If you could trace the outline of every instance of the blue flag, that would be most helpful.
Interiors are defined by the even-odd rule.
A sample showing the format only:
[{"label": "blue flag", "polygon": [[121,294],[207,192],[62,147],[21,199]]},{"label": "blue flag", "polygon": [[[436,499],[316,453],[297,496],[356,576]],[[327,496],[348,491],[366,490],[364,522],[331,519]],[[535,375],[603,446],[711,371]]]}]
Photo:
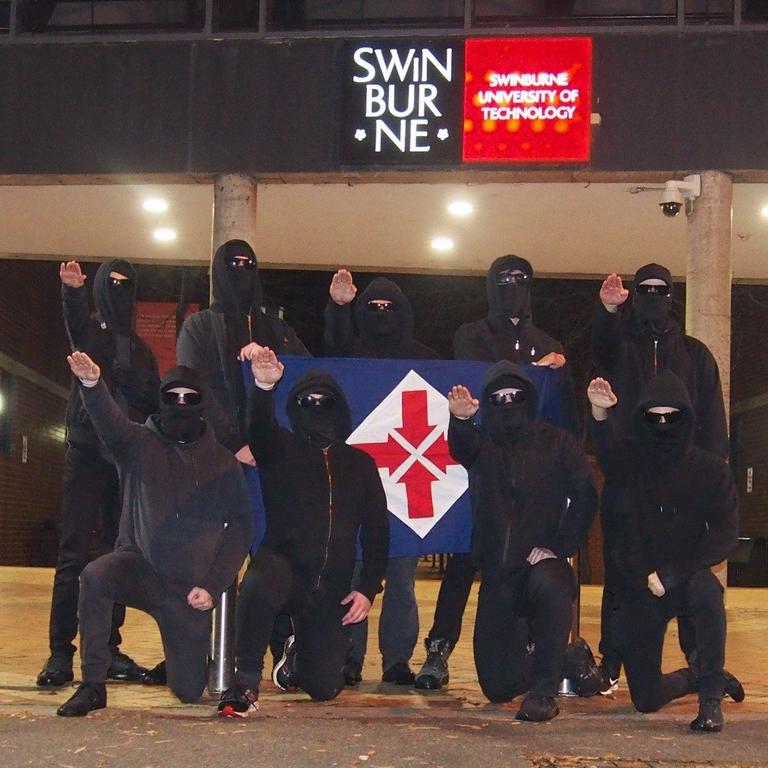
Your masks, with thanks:
[{"label": "blue flag", "polygon": [[[424,361],[336,358],[285,357],[280,358],[285,365],[284,375],[276,391],[276,413],[281,426],[291,429],[286,414],[286,400],[293,383],[308,370],[319,370],[333,376],[345,393],[350,405],[353,430],[347,442],[369,453],[375,460],[386,493],[390,519],[390,557],[470,551],[471,518],[467,471],[450,456],[447,441],[449,412],[446,395],[453,385],[464,384],[476,397],[482,392],[484,376],[491,363],[459,361]],[[559,371],[543,367],[523,366],[540,394],[540,415],[557,426],[565,426],[559,395]],[[254,547],[261,541],[266,526],[258,471],[248,467],[246,472],[254,506],[257,532]],[[247,390],[253,385],[250,363],[243,363],[243,371]],[[341,482],[356,482],[351,476]]]}]

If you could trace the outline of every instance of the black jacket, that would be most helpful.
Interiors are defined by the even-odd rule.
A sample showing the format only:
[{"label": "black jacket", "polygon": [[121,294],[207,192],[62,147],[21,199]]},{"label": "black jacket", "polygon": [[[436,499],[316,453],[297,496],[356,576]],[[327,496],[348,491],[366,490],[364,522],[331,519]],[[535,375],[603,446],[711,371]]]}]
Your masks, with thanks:
[{"label": "black jacket", "polygon": [[667,331],[655,339],[641,329],[631,312],[608,312],[599,300],[595,307],[592,329],[592,350],[598,375],[608,380],[619,400],[612,417],[619,432],[629,430],[632,412],[643,388],[656,374],[667,370],[676,373],[687,387],[696,416],[695,445],[725,458],[729,457],[729,445],[722,391],[717,363],[708,348],[700,341],[683,333],[679,326],[671,320],[667,325]]},{"label": "black jacket", "polygon": [[[356,544],[359,530],[363,556],[363,567],[358,590],[372,600],[380,590],[388,556],[389,526],[385,494],[373,459],[366,453],[339,440],[326,449],[315,448],[305,436],[279,426],[276,419],[274,393],[254,386],[249,396],[248,441],[258,465],[267,518],[267,526],[263,545],[284,554],[305,580],[306,586],[313,591],[326,584],[341,597],[348,593],[356,558]],[[344,395],[332,379],[325,374],[309,372],[295,385],[289,397],[288,414],[293,422],[291,410],[295,405],[294,393],[313,379],[327,391],[336,392],[339,408],[343,408],[339,432],[350,434],[349,414]]]},{"label": "black jacket", "polygon": [[[110,272],[117,271],[132,279],[135,292],[135,270],[124,260],[112,259],[100,265],[93,283],[94,300],[99,311],[90,313],[85,287],[78,288],[62,285],[63,314],[71,348],[87,353],[101,368],[103,380],[119,406],[132,421],[143,423],[148,416],[157,410],[159,379],[157,364],[150,348],[137,334],[131,332],[128,337],[114,333],[110,310],[110,296],[107,284]],[[67,439],[71,443],[97,447],[99,442],[89,416],[80,398],[78,382],[73,382],[66,412]]]},{"label": "black jacket", "polygon": [[[622,433],[615,409],[610,409],[607,420],[599,423],[590,417],[590,429],[597,454],[611,488],[610,504],[603,504],[602,515],[605,543],[606,574],[610,574],[612,589],[622,593],[647,590],[647,576],[655,570],[668,590],[687,577],[726,558],[736,545],[738,534],[738,499],[730,468],[721,457],[692,445],[696,419],[691,402],[682,380],[670,372],[664,372],[647,383],[630,417],[630,434]],[[660,451],[644,418],[645,410],[655,405],[674,406],[683,412],[675,450],[668,454]]]},{"label": "black jacket", "polygon": [[141,426],[124,417],[101,381],[94,388],[80,387],[81,397],[100,438],[113,454],[119,471],[123,501],[116,550],[138,551],[176,594],[184,598],[194,585],[206,589],[216,601],[234,580],[250,546],[253,533],[253,516],[243,474],[236,459],[218,443],[209,427],[201,438],[191,443],[179,444],[163,436],[152,416]]},{"label": "black jacket", "polygon": [[[368,285],[355,302],[355,317],[358,333],[353,329],[351,304],[338,305],[330,298],[325,310],[324,354],[333,357],[355,357],[412,360],[423,359],[439,359],[439,353],[413,338],[413,312],[411,304],[396,284],[387,278],[377,277]],[[372,299],[388,299],[395,304],[392,332],[383,337],[375,334],[372,325],[376,319],[368,315],[367,302]]]},{"label": "black jacket", "polygon": [[253,254],[252,248],[241,241],[229,241],[218,249],[214,257],[211,277],[214,302],[209,309],[193,314],[185,320],[177,341],[177,363],[197,370],[210,390],[215,402],[207,405],[207,417],[214,429],[217,437],[226,447],[235,452],[245,445],[246,398],[241,367],[237,355],[242,347],[251,341],[271,347],[277,354],[309,356],[309,352],[289,325],[275,316],[266,314],[261,310],[262,294],[257,270],[252,270],[253,286],[249,305],[245,308],[233,291],[226,274],[225,256],[232,244],[238,244],[241,251]]},{"label": "black jacket", "polygon": [[[586,455],[572,434],[537,418],[538,396],[535,388],[520,366],[502,360],[488,371],[481,401],[481,415],[484,425],[479,427],[471,421],[450,417],[448,437],[451,455],[469,471],[473,514],[472,556],[480,569],[486,571],[508,571],[525,567],[527,556],[534,547],[548,548],[559,557],[571,557],[584,542],[594,516],[597,500],[594,477]],[[512,443],[491,435],[487,410],[491,407],[487,395],[498,387],[498,382],[511,376],[521,380],[528,392],[526,402],[529,414],[529,430]]]}]

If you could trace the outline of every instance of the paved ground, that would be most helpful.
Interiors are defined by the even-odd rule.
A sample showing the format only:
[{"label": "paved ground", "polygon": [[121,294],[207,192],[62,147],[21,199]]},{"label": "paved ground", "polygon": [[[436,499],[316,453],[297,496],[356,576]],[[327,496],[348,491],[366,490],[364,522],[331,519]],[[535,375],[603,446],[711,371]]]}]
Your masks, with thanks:
[{"label": "paved ground", "polygon": [[[551,723],[535,725],[514,721],[517,704],[489,705],[480,694],[471,660],[469,630],[451,659],[452,684],[446,692],[422,693],[380,683],[377,654],[369,653],[360,690],[346,690],[334,703],[314,704],[301,695],[286,695],[265,684],[260,711],[245,721],[220,721],[213,717],[214,699],[191,707],[179,704],[165,690],[125,684],[109,685],[109,708],[76,722],[55,717],[55,709],[74,690],[42,691],[34,687],[34,678],[46,654],[46,632],[51,570],[0,568],[0,740],[0,768],[23,766],[86,768],[117,765],[123,768],[187,768],[191,766],[332,766],[423,766],[511,768],[768,768],[768,673],[762,639],[768,629],[768,591],[729,589],[729,668],[743,679],[749,697],[743,704],[725,703],[726,730],[718,735],[691,734],[687,723],[695,716],[696,702],[691,696],[653,715],[640,715],[631,708],[625,687],[614,697],[586,700],[560,699],[561,715]],[[150,666],[160,658],[159,637],[150,619],[129,611],[123,649]],[[599,589],[585,586],[582,591],[582,635],[596,645]],[[428,577],[417,583],[423,624],[430,621],[438,584]],[[679,663],[679,651],[671,632],[664,662],[671,669]],[[465,624],[472,626],[474,597]],[[416,649],[416,663],[423,661],[423,649]]]}]

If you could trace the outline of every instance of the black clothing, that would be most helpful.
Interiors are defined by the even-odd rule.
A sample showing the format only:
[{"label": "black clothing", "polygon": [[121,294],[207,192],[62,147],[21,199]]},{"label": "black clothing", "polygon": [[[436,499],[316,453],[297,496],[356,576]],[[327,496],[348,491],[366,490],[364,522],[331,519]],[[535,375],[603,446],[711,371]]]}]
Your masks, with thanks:
[{"label": "black clothing", "polygon": [[344,394],[330,376],[316,372],[308,372],[295,383],[289,396],[288,414],[292,422],[296,423],[296,393],[319,387],[334,391],[337,409],[337,440],[325,449],[316,448],[305,434],[292,432],[279,426],[275,417],[274,394],[254,386],[249,397],[248,410],[248,442],[258,465],[267,518],[267,526],[263,546],[285,556],[311,592],[326,583],[330,590],[348,592],[356,557],[355,548],[359,529],[363,553],[363,568],[359,590],[371,600],[380,590],[387,559],[388,543],[388,520],[385,494],[373,459],[366,453],[343,442],[350,433],[350,418]]},{"label": "black clothing", "polygon": [[[357,298],[354,311],[358,334],[354,332],[352,321],[352,309],[350,304],[339,305],[329,298],[325,311],[324,351],[327,356],[396,359],[439,359],[438,353],[413,338],[413,311],[410,303],[397,285],[386,277],[376,277]],[[390,300],[394,306],[393,311],[372,313],[368,308],[368,302],[375,299]]]},{"label": "black clothing", "polygon": [[[177,341],[177,362],[197,370],[216,401],[208,404],[206,413],[219,441],[235,453],[247,443],[245,432],[246,398],[241,365],[237,358],[241,348],[252,341],[271,348],[278,354],[308,356],[309,352],[287,323],[272,315],[265,314],[261,308],[261,287],[256,267],[251,270],[240,268],[234,278],[231,273],[235,268],[227,267],[226,260],[231,251],[254,254],[244,241],[228,241],[215,252],[212,269],[212,286],[214,301],[210,309],[195,313],[185,320]],[[251,300],[243,297],[242,284],[247,284]]]},{"label": "black clothing", "polygon": [[487,411],[497,407],[490,404],[487,396],[507,377],[512,376],[521,381],[527,390],[526,406],[531,414],[536,414],[538,394],[522,368],[503,360],[488,371],[481,400],[482,427],[478,428],[470,421],[450,417],[448,438],[451,455],[469,470],[473,518],[472,554],[476,564],[482,571],[490,568],[508,571],[525,566],[530,551],[536,547],[549,549],[559,557],[567,558],[575,553],[586,536],[596,508],[596,491],[592,471],[584,452],[570,433],[538,419],[532,421],[531,431],[515,440],[492,436],[487,425]]},{"label": "black clothing", "polygon": [[444,639],[449,642],[451,648],[455,648],[461,633],[463,615],[477,570],[470,554],[460,553],[450,554],[445,570],[440,587],[432,625],[427,638],[428,644],[435,640]]},{"label": "black clothing", "polygon": [[[508,573],[484,572],[480,589],[474,635],[474,654],[479,683],[485,696],[492,702],[505,702],[527,691],[546,696],[556,696],[561,678],[565,653],[572,620],[572,605],[577,593],[576,577],[566,560],[549,559]],[[536,649],[529,654],[529,643],[534,639]]]},{"label": "black clothing", "polygon": [[[203,417],[204,409],[204,388],[194,370],[183,366],[176,366],[167,372],[161,382],[160,410],[156,421],[161,433],[172,441],[183,443],[195,441],[204,435],[206,424]],[[170,391],[179,389],[194,391],[180,395]]]}]

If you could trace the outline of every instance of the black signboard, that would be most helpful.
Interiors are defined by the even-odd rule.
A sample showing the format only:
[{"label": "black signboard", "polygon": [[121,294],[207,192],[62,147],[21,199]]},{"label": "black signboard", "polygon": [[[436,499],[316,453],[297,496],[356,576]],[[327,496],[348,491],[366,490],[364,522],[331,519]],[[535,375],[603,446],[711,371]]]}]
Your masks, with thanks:
[{"label": "black signboard", "polygon": [[341,160],[343,164],[455,164],[461,161],[462,133],[463,65],[464,41],[412,40],[390,40],[375,42],[348,42],[345,47],[343,68],[344,112],[342,121]]}]

